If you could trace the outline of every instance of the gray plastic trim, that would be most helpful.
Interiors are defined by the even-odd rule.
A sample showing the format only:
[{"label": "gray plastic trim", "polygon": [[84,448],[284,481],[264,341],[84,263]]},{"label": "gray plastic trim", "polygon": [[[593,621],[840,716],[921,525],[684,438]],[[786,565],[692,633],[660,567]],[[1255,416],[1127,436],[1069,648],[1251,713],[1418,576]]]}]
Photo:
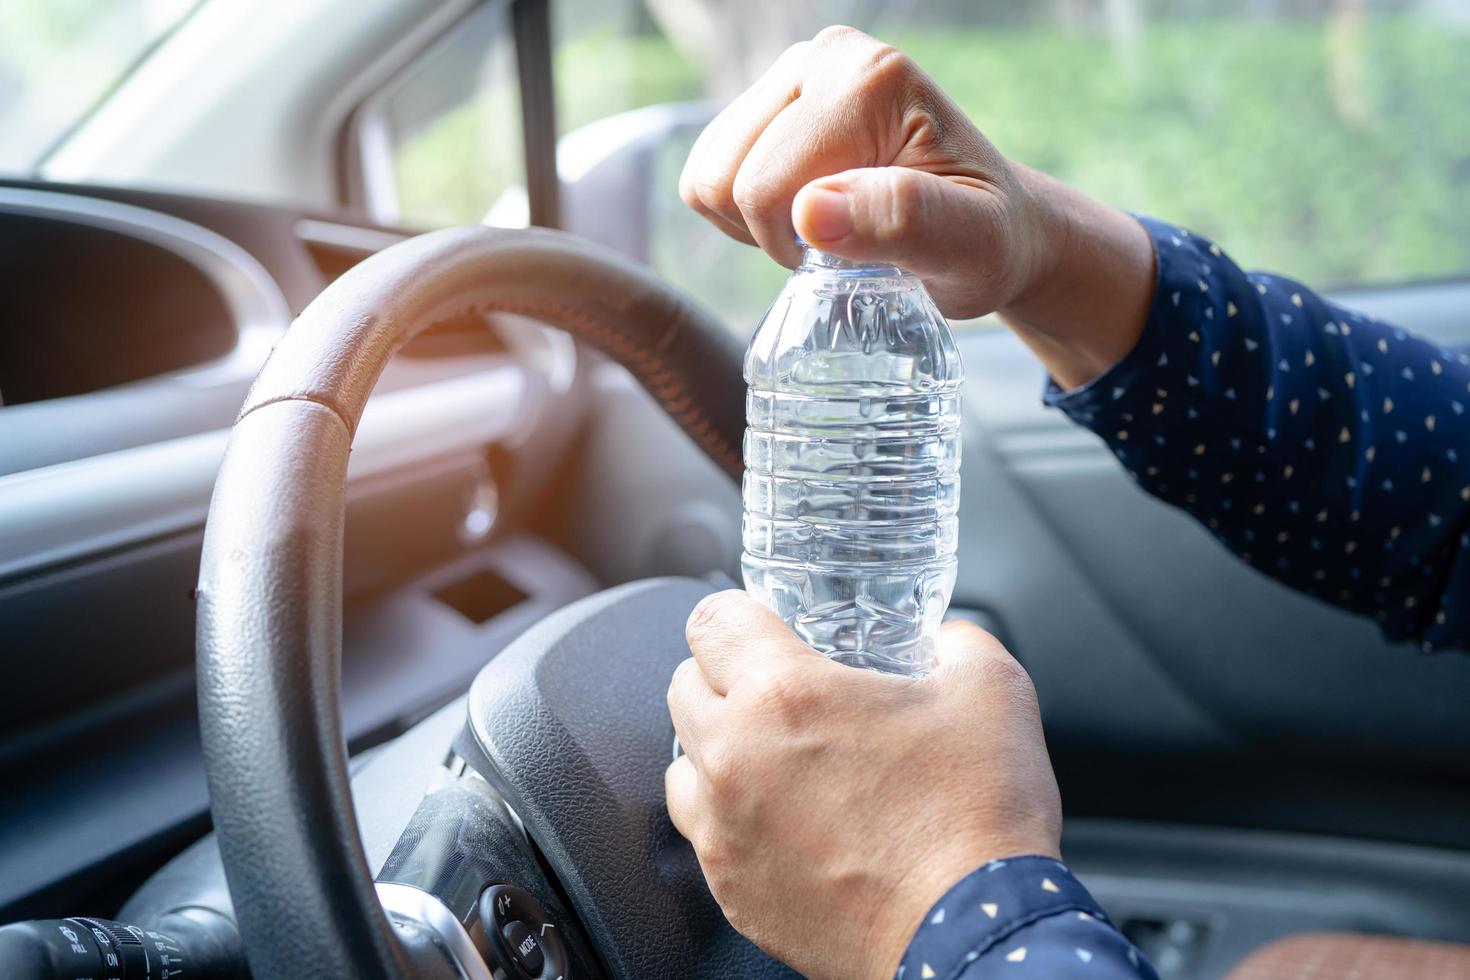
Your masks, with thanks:
[{"label": "gray plastic trim", "polygon": [[315,219],[302,218],[295,223],[294,232],[299,239],[312,244],[319,244],[368,253],[374,253],[404,240],[409,236],[403,233]]},{"label": "gray plastic trim", "polygon": [[[0,581],[100,551],[132,544],[202,524],[230,430],[223,429],[0,477]],[[535,427],[537,416],[547,408],[546,386],[525,367],[508,364],[483,372],[378,396],[368,405],[352,453],[348,479],[371,476],[408,463],[514,437]]]},{"label": "gray plastic trim", "polygon": [[25,188],[0,188],[0,211],[37,216],[119,232],[166,249],[198,268],[219,290],[234,319],[237,335],[236,347],[226,356],[204,364],[157,376],[206,385],[254,374],[291,319],[290,309],[278,285],[255,257],[228,239],[204,227],[170,215],[106,199]]}]

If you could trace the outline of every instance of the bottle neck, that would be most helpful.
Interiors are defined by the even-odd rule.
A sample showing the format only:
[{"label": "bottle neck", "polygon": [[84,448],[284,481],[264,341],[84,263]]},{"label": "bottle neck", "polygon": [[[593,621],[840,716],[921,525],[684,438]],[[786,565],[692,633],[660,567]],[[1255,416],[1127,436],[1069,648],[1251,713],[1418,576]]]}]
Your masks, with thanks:
[{"label": "bottle neck", "polygon": [[869,260],[856,260],[844,258],[820,250],[808,245],[803,245],[803,259],[797,271],[819,271],[836,273],[842,275],[856,275],[876,277],[887,277],[908,275],[904,271],[891,264]]}]

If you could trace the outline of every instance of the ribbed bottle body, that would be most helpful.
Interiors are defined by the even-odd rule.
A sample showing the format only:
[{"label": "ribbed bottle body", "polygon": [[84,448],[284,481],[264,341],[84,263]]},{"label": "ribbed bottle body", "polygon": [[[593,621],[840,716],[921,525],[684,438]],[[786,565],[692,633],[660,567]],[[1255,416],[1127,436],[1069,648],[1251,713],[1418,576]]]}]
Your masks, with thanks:
[{"label": "ribbed bottle body", "polygon": [[917,279],[892,268],[860,267],[810,253],[758,330],[746,360],[747,399],[742,567],[747,591],[781,615],[807,643],[846,663],[899,673],[924,673],[932,661],[936,634],[954,585],[959,492],[961,367],[950,330]]}]

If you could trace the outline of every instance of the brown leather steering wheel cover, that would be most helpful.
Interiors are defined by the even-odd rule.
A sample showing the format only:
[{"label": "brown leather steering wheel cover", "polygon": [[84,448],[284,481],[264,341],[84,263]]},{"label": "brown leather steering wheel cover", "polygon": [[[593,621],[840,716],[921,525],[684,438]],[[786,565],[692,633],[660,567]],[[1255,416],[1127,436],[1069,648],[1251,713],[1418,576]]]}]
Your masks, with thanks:
[{"label": "brown leather steering wheel cover", "polygon": [[217,480],[206,527],[198,593],[197,664],[200,723],[216,833],[247,954],[255,978],[403,977],[404,957],[376,897],[353,811],[339,705],[342,535],[347,460],[352,438],[369,394],[391,355],[412,336],[438,323],[496,310],[521,313],[572,333],[625,365],[704,450],[733,476],[739,476],[744,392],[740,375],[741,345],[725,328],[647,270],[592,244],[554,231],[465,228],[422,235],[372,256],[332,284],[296,320],[261,371],[235,424]]}]

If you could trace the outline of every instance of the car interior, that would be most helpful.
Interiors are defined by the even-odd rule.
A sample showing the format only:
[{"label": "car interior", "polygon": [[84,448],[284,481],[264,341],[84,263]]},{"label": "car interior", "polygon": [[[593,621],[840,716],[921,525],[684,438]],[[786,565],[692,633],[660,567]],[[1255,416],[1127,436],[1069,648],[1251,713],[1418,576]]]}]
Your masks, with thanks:
[{"label": "car interior", "polygon": [[[721,0],[191,0],[25,3],[8,10],[0,53],[0,653],[8,690],[0,732],[0,927],[0,975],[51,978],[72,949],[120,977],[772,977],[793,975],[727,925],[661,803],[673,736],[664,697],[695,602],[740,580],[741,354],[786,271],[756,250],[724,239],[677,200],[678,169],[700,129],[786,45],[840,19],[905,46],[943,85],[985,92],[962,106],[1007,150],[1122,206],[1202,227],[1243,259],[1315,282],[1337,300],[1448,344],[1470,344],[1470,3],[1444,2],[1066,3]],[[1065,810],[1066,861],[1166,980],[1225,977],[1274,943],[1394,941],[1375,976],[1463,976],[1414,971],[1417,943],[1470,944],[1470,657],[1387,643],[1373,624],[1286,589],[1231,557],[1201,526],[1135,488],[1100,440],[1041,404],[1044,373],[1013,335],[987,320],[954,324],[966,372],[958,577],[950,613],[996,633],[1034,679]],[[1231,138],[1219,188],[1191,195],[1169,168]],[[1423,235],[1389,224],[1363,187],[1399,188]],[[1331,117],[1289,151],[1268,119],[1320,110]],[[1341,166],[1343,213],[1314,209]],[[1000,85],[1008,56],[1041,68]],[[1258,208],[1234,202],[1267,184],[1280,189]],[[1383,149],[1415,139],[1421,157]]]}]

